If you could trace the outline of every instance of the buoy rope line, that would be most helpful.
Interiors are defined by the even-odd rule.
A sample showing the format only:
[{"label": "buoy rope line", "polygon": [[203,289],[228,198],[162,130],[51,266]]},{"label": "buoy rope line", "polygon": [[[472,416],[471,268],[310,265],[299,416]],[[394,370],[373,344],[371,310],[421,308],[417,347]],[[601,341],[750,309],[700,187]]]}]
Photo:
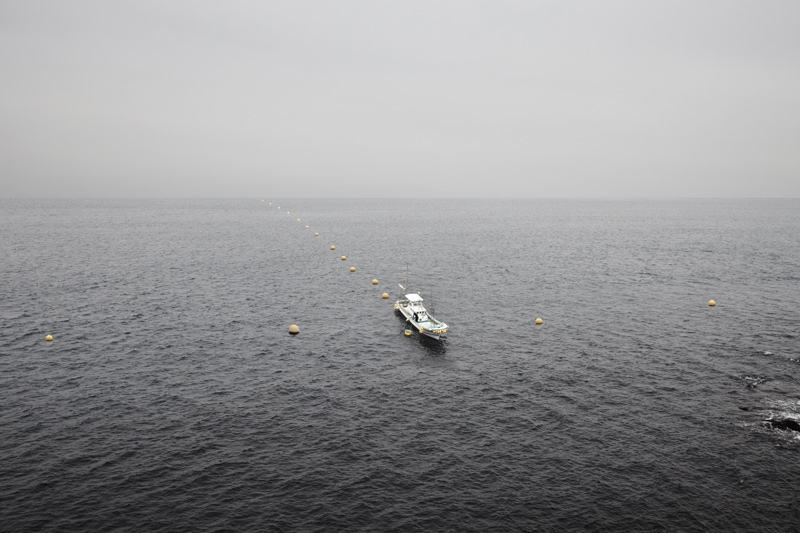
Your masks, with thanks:
[{"label": "buoy rope line", "polygon": [[[293,323],[289,329],[290,335],[297,335],[299,332],[299,327]],[[707,302],[708,307],[712,309],[716,307],[717,303],[712,299]],[[48,344],[54,341],[52,334],[47,334],[45,340]],[[544,323],[541,318],[535,318],[535,325],[540,326]],[[388,293],[384,292],[380,297],[384,300],[389,298]],[[262,198],[261,203],[267,206],[273,206],[273,202],[266,203]],[[372,286],[377,286],[379,282],[374,278],[371,282]],[[351,266],[348,270],[352,273],[356,272],[356,268]],[[343,254],[340,259],[345,262],[348,258]],[[329,249],[333,251],[336,250],[335,245],[331,245]],[[411,332],[407,329],[403,332],[408,336]],[[281,207],[276,205],[275,207],[277,211],[281,211]],[[292,214],[287,208],[285,211],[287,215]],[[310,225],[306,224],[304,229],[309,229]],[[302,221],[302,217],[297,219],[297,223]],[[318,237],[319,233],[315,231],[314,236]],[[398,307],[395,303],[395,309]]]},{"label": "buoy rope line", "polygon": [[[299,328],[293,324],[290,328],[290,332],[293,336],[299,333]],[[708,301],[708,308],[716,308],[716,301],[712,299]],[[537,317],[533,323],[537,326],[541,326],[543,322],[542,318]],[[389,298],[388,293],[384,292],[381,296],[382,300],[387,300]],[[371,282],[373,286],[377,286],[379,283],[376,277]],[[355,273],[357,269],[353,265],[349,269],[350,273]],[[346,261],[349,259],[346,255],[341,255],[341,261]],[[330,247],[331,252],[337,250],[336,246],[332,244]],[[53,338],[48,334],[47,339],[48,342],[52,342]],[[280,206],[276,204],[275,207],[277,211],[282,210]],[[287,208],[284,212],[288,215],[292,214]],[[303,217],[295,219],[299,222],[303,221]],[[310,225],[306,224],[303,229],[309,229]],[[319,232],[315,232],[313,236],[317,237],[319,236]],[[273,206],[273,202],[264,205]],[[405,330],[405,334],[409,334],[409,330]],[[265,200],[261,199],[261,203],[264,204]]]},{"label": "buoy rope line", "polygon": [[[292,336],[299,334],[299,327],[293,323],[289,328],[289,332]],[[373,278],[370,282],[372,286],[378,286],[380,281],[376,278]],[[382,300],[387,300],[389,297],[388,293],[384,293],[380,295]],[[340,259],[343,263],[350,259],[345,255],[341,255]],[[349,273],[354,273],[358,270],[353,266],[349,266]],[[273,202],[266,203],[262,198],[261,203],[267,206],[273,206]],[[310,229],[310,225],[306,224],[300,226],[305,230]],[[281,207],[276,203],[274,206],[276,211],[281,211]],[[332,244],[329,249],[332,251],[337,251],[336,246]],[[305,219],[301,216],[295,220],[300,223]],[[289,216],[292,212],[289,209],[284,210]],[[314,237],[319,237],[319,232],[314,231]]]}]

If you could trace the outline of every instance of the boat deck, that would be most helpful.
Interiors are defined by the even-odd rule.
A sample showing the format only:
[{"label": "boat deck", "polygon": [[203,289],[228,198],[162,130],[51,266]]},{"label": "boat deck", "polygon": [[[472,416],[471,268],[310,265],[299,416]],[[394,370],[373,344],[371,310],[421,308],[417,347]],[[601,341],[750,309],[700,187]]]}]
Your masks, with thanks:
[{"label": "boat deck", "polygon": [[411,302],[399,302],[397,309],[400,312],[416,326],[431,330],[441,329],[447,327],[444,323],[430,316],[424,306]]}]

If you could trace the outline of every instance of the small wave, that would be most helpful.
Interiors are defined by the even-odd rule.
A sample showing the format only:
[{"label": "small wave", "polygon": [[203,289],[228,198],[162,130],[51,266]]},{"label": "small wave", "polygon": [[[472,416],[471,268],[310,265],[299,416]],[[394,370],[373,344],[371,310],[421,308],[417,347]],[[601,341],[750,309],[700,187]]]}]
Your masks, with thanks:
[{"label": "small wave", "polygon": [[771,378],[758,376],[751,376],[741,376],[740,379],[744,381],[747,387],[753,389],[759,385],[766,382],[771,381]]},{"label": "small wave", "polygon": [[772,399],[766,401],[768,407],[778,410],[792,412],[800,416],[800,400],[792,400]]}]

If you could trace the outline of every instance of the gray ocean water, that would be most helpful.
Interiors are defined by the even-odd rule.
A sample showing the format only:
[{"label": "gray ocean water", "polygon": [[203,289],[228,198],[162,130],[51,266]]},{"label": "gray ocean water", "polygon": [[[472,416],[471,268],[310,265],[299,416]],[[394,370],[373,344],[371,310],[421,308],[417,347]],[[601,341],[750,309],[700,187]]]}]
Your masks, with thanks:
[{"label": "gray ocean water", "polygon": [[[266,198],[236,200],[0,200],[0,531],[800,531],[800,432],[792,429],[800,420],[800,200],[295,200]],[[407,268],[411,285],[451,328],[442,343],[403,335],[404,323],[392,309]],[[302,329],[296,338],[287,334],[291,323]]]}]

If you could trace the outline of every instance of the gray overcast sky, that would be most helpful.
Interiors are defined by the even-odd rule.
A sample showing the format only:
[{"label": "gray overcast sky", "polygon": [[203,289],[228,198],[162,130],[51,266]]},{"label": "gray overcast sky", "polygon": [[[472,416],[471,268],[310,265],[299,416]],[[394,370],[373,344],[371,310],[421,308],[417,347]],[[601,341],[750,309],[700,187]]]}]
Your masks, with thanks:
[{"label": "gray overcast sky", "polygon": [[796,0],[438,1],[245,1],[124,1],[2,0],[0,8],[0,197],[429,197],[800,197],[800,2]]}]

